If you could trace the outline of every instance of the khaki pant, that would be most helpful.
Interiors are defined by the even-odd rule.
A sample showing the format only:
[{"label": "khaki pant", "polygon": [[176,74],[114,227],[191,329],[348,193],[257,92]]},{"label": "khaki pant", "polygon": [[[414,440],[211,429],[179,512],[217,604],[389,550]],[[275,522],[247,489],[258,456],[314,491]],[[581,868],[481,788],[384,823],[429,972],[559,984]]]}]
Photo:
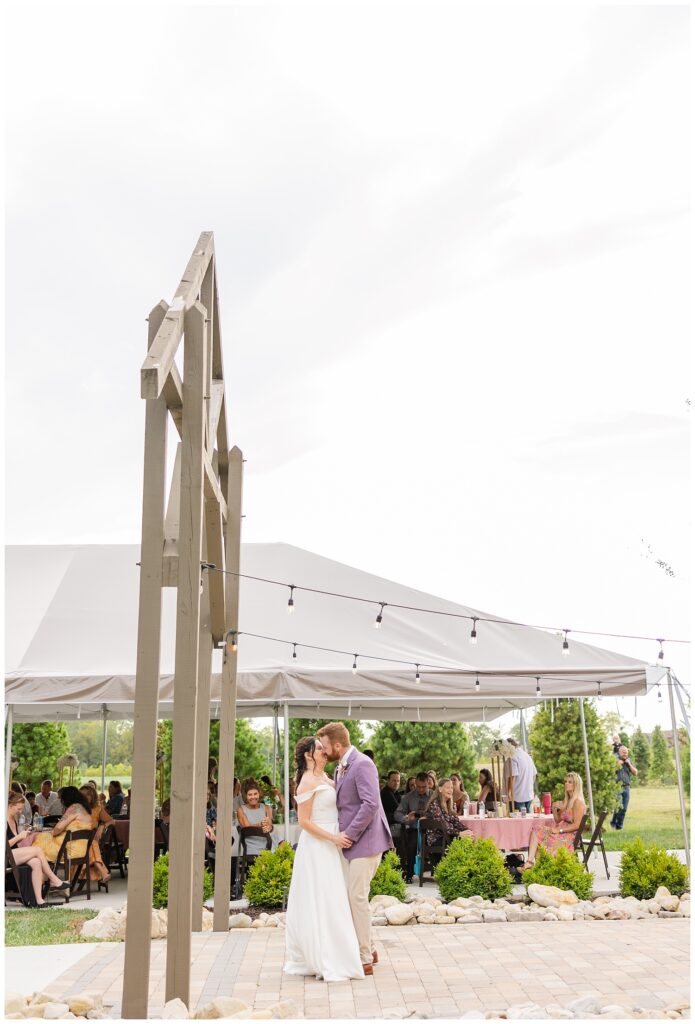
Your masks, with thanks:
[{"label": "khaki pant", "polygon": [[373,877],[381,860],[381,853],[372,856],[356,858],[348,861],[348,883],[349,901],[354,925],[359,945],[362,964],[372,964],[371,915],[369,903],[369,889]]}]

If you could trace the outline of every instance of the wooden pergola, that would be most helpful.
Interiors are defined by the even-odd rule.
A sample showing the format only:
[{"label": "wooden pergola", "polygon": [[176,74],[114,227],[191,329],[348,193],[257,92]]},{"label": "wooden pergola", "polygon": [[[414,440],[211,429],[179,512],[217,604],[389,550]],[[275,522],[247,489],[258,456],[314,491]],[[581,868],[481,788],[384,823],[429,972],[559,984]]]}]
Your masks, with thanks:
[{"label": "wooden pergola", "polygon": [[[224,646],[226,634],[238,630],[239,573],[243,460],[239,448],[229,448],[214,240],[212,232],[201,233],[170,306],[162,300],[150,311],[147,355],[141,370],[141,394],[146,402],[143,503],[135,707],[127,919],[122,1014],[124,1018],[147,1018],[148,1004],[153,867],[153,827],[156,793],[156,743],[160,673],[160,641],[163,586],[177,588],[166,982],[166,1000],[178,997],[190,1007],[191,935],[202,928],[205,806],[207,798],[210,689],[213,647]],[[214,930],[228,931],[231,864],[237,654],[225,648],[220,716],[219,788],[214,913]],[[167,502],[167,431],[170,415],[179,436]],[[174,360],[183,337],[183,380]],[[233,574],[206,571],[206,562]]]}]

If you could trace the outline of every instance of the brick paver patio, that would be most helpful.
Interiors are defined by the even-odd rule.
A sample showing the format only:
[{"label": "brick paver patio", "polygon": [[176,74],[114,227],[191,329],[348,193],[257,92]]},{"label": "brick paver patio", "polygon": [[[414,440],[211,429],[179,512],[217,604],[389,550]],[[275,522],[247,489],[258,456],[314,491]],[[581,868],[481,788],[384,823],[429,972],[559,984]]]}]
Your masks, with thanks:
[{"label": "brick paver patio", "polygon": [[[377,928],[375,933],[381,960],[373,976],[360,981],[329,984],[283,975],[284,931],[276,929],[234,930],[226,934],[204,933],[193,936],[192,1001],[196,1010],[217,995],[233,995],[259,1010],[281,999],[293,999],[304,1017],[366,1018],[383,1016],[390,1011],[419,1011],[435,1017],[455,1017],[470,1009],[485,1011],[525,1002],[565,1004],[584,994],[606,997],[603,1002],[657,1009],[679,999],[689,1000],[689,921],[656,919],[647,921],[551,922]],[[124,945],[104,944],[47,987],[55,995],[100,989],[116,1016],[120,1009]],[[164,1003],[165,941],[152,943],[150,1014],[157,1017]]]}]

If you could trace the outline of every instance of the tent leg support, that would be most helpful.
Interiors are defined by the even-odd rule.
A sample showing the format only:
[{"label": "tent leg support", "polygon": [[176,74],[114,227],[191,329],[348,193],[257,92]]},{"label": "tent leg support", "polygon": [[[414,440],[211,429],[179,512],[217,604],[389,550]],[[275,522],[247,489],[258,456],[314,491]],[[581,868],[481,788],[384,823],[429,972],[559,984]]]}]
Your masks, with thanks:
[{"label": "tent leg support", "polygon": [[580,697],[579,704],[581,724],[586,777],[592,828],[592,833],[595,829],[595,817],[592,786],[590,765],[584,708],[584,698]]},{"label": "tent leg support", "polygon": [[674,744],[674,753],[679,795],[681,820],[683,832],[685,856],[688,867],[690,866],[690,856],[688,831],[685,799],[679,747],[677,722],[673,694],[674,681],[669,669],[667,682],[669,697]]}]

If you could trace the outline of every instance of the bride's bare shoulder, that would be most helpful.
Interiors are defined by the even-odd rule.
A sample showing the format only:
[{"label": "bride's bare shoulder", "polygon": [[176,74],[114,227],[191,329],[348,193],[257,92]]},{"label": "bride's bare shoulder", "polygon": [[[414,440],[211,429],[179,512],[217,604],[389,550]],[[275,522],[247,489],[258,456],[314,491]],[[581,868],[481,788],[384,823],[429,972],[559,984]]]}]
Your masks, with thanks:
[{"label": "bride's bare shoulder", "polygon": [[314,792],[320,783],[320,781],[313,779],[305,781],[303,778],[296,791],[297,796],[298,796]]}]

